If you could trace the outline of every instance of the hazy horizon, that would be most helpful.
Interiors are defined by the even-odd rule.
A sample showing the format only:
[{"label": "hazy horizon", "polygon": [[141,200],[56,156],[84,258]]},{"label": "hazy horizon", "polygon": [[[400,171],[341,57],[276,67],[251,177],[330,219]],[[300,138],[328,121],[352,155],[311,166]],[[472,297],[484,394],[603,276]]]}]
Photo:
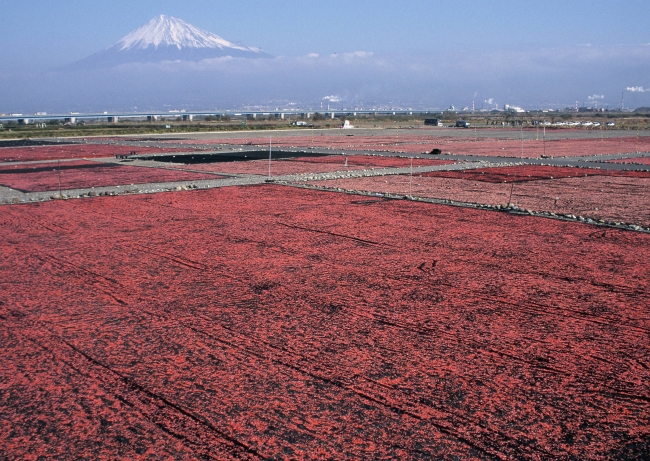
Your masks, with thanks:
[{"label": "hazy horizon", "polygon": [[[306,7],[297,1],[269,4],[262,2],[194,2],[186,5],[168,1],[116,2],[103,6],[73,0],[63,8],[38,0],[29,8],[11,3],[3,6],[0,83],[5,89],[0,97],[0,113],[24,112],[113,111],[182,109],[195,110],[295,106],[317,109],[330,103],[334,109],[391,106],[422,108],[470,107],[488,109],[510,104],[530,109],[592,106],[618,108],[624,98],[626,108],[650,106],[650,38],[646,30],[650,9],[645,2],[631,1],[616,7],[605,1],[547,2],[543,5],[514,5],[506,1],[477,6],[472,1],[440,2],[406,1],[399,4],[335,1]],[[231,41],[261,48],[275,57],[266,59],[218,58],[192,62],[136,63],[80,72],[62,70],[66,66],[111,46],[124,36],[158,14],[169,14]]]}]

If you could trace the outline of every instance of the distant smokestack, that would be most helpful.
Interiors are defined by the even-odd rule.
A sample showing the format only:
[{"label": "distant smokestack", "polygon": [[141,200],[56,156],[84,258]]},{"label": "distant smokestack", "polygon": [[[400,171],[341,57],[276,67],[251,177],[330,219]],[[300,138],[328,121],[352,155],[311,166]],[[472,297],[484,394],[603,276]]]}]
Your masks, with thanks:
[{"label": "distant smokestack", "polygon": [[624,109],[624,92],[626,91],[622,91],[622,95],[621,110],[622,112]]}]

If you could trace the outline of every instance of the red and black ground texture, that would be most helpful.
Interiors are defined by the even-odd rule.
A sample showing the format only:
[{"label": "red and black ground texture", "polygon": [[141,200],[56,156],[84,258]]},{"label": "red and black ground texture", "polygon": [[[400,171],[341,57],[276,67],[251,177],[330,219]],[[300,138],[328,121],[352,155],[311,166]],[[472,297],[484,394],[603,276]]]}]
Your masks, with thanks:
[{"label": "red and black ground texture", "polygon": [[[274,176],[294,174],[323,173],[330,172],[388,168],[404,168],[411,166],[411,159],[414,167],[452,164],[456,162],[452,160],[388,157],[383,157],[368,155],[352,155],[348,156],[335,155],[324,157],[301,157],[275,160],[271,161],[271,174]],[[176,164],[172,167],[179,169],[190,169],[196,171],[213,171],[228,174],[251,174],[264,175],[268,174],[269,164],[267,160],[254,160],[252,161],[242,161],[196,164]]]},{"label": "red and black ground texture", "polygon": [[186,192],[3,206],[0,223],[0,459],[641,459],[650,453],[650,237],[645,234],[544,219],[428,204],[266,185]]},{"label": "red and black ground texture", "polygon": [[511,203],[526,209],[587,217],[597,220],[602,219],[650,226],[650,197],[648,192],[650,185],[650,173],[646,171],[622,171],[588,168],[523,165],[521,166],[474,169],[459,171],[437,171],[426,173],[416,173],[412,178],[408,175],[381,176],[319,181],[310,181],[311,185],[378,193],[409,194],[420,197],[495,205]]},{"label": "red and black ground texture", "polygon": [[179,181],[188,181],[206,179],[216,179],[224,177],[217,175],[166,169],[129,166],[111,163],[100,163],[89,161],[80,160],[61,163],[36,163],[0,166],[0,185],[25,192],[50,191],[82,188]]},{"label": "red and black ground texture", "polygon": [[439,177],[496,183],[519,183],[566,178],[579,178],[597,176],[628,178],[641,178],[650,179],[650,172],[646,171],[622,170],[610,170],[591,168],[580,168],[532,165],[483,168],[455,171],[437,171],[418,174],[423,177]]},{"label": "red and black ground texture", "polygon": [[[575,139],[571,138],[544,140],[542,132],[527,130],[525,142],[516,139],[486,138],[471,139],[448,136],[427,135],[426,131],[414,134],[408,132],[397,135],[384,135],[380,132],[371,136],[355,135],[350,137],[337,134],[324,133],[313,136],[301,136],[273,137],[274,147],[293,147],[297,146],[314,147],[348,150],[364,150],[395,151],[409,153],[429,152],[436,147],[445,153],[465,155],[536,158],[544,155],[550,157],[570,157],[637,152],[645,152],[650,150],[650,137],[646,136],[637,137],[631,136],[611,138],[601,138],[597,132],[593,132],[593,139]],[[169,141],[178,144],[199,145],[220,144],[249,144],[268,146],[269,137],[233,137],[208,140]],[[566,136],[572,136],[569,131]]]},{"label": "red and black ground texture", "polygon": [[52,145],[28,147],[12,147],[0,148],[0,162],[16,162],[73,159],[110,157],[119,154],[127,154],[130,152],[135,152],[139,154],[168,152],[185,152],[192,149],[167,148],[149,147],[137,147],[118,145],[92,144],[64,144],[60,145]]}]

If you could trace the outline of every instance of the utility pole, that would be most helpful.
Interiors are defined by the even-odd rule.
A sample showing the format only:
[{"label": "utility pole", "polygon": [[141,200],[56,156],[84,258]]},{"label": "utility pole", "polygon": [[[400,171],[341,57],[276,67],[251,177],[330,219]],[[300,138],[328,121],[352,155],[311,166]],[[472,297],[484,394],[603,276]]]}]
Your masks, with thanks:
[{"label": "utility pole", "polygon": [[271,164],[272,146],[272,137],[270,137],[269,144],[269,156],[268,173],[268,177],[270,180],[271,176]]},{"label": "utility pole", "polygon": [[409,196],[412,197],[412,183],[413,165],[413,159],[411,156],[410,163],[410,172],[409,191]]},{"label": "utility pole", "polygon": [[621,110],[622,112],[624,109],[624,91],[622,91],[622,95]]}]

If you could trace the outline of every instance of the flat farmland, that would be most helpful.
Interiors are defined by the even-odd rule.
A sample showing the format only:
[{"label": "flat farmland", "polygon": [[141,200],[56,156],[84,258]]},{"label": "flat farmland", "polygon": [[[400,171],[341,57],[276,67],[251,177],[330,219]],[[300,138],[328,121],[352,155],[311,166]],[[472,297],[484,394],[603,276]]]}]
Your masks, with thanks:
[{"label": "flat farmland", "polygon": [[598,176],[625,178],[641,178],[650,179],[650,171],[620,170],[607,170],[591,168],[578,168],[537,165],[520,165],[512,167],[477,168],[468,170],[452,171],[442,171],[423,173],[421,177],[442,177],[494,183],[519,183],[566,178],[580,178]]},{"label": "flat farmland", "polygon": [[216,175],[155,168],[150,168],[111,163],[100,163],[88,161],[73,161],[61,163],[37,163],[21,164],[13,166],[0,166],[0,186],[4,186],[25,192],[49,191],[123,185],[180,181],[187,181],[220,178]]},{"label": "flat farmland", "polygon": [[512,181],[514,177],[492,172],[479,179],[480,173],[470,173],[450,172],[416,175],[411,178],[407,175],[381,176],[306,182],[310,185],[367,192],[395,194],[409,194],[419,197],[494,205],[505,205],[509,203],[525,209],[588,217],[595,220],[621,221],[646,226],[650,226],[650,199],[648,194],[650,180],[647,176],[633,177],[632,173],[645,174],[641,172],[629,172],[613,175],[580,175],[581,169],[570,169],[575,171],[572,178],[536,179],[520,176],[513,186]]},{"label": "flat farmland", "polygon": [[649,234],[472,209],[270,185],[3,206],[0,218],[0,364],[0,457],[12,459],[338,459],[342,457],[366,459],[584,459],[642,458],[650,452],[650,298],[650,238]]},{"label": "flat farmland", "polygon": [[[436,147],[444,153],[463,155],[536,158],[545,155],[549,157],[575,157],[650,151],[650,136],[641,136],[601,137],[598,132],[584,133],[566,133],[563,138],[558,134],[547,140],[542,132],[527,130],[520,134],[525,140],[499,137],[499,133],[483,129],[478,131],[475,140],[468,135],[462,137],[429,135],[406,130],[399,132],[395,129],[391,135],[380,132],[370,136],[362,134],[318,133],[314,135],[274,136],[272,143],[276,148],[289,147],[304,147],[327,148],[335,150],[361,150],[394,151],[408,153],[416,153],[429,152]],[[253,135],[249,137],[216,137],[212,139],[189,139],[185,141],[168,141],[172,143],[182,145],[208,146],[212,144],[269,146],[269,139]],[[579,135],[591,137],[574,137]]]},{"label": "flat farmland", "polygon": [[[335,155],[324,157],[298,157],[289,159],[271,160],[271,172],[272,176],[295,174],[324,173],[342,171],[349,171],[384,168],[405,168],[411,165],[411,158],[385,157],[366,155]],[[269,171],[269,160],[253,160],[251,161],[243,161],[196,164],[174,164],[172,168],[181,169],[190,169],[196,171],[208,171],[229,174],[244,174],[267,175]],[[423,159],[417,158],[412,161],[413,167],[422,166],[445,165],[456,163],[452,160],[436,159]]]},{"label": "flat farmland", "polygon": [[179,152],[191,150],[192,149],[149,147],[135,147],[116,144],[63,144],[61,145],[51,145],[27,147],[8,147],[0,148],[0,162],[19,162],[72,159],[93,158],[110,157],[119,154],[127,154],[133,150],[140,154],[170,152]]}]

